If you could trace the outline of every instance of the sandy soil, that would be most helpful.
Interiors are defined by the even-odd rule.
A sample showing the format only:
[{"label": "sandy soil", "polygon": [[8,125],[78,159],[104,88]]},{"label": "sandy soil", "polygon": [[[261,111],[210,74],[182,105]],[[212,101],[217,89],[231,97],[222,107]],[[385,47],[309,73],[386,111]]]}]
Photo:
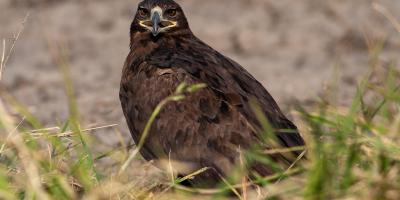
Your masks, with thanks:
[{"label": "sandy soil", "polygon": [[[370,38],[386,38],[387,42],[380,58],[387,63],[398,58],[400,43],[400,37],[389,21],[373,10],[371,0],[236,0],[187,0],[181,1],[194,33],[213,47],[242,64],[267,88],[286,112],[295,98],[306,104],[317,100],[335,74],[334,70],[340,72],[338,81],[340,90],[338,99],[340,104],[347,104],[351,98],[357,82],[368,69],[368,53],[365,41],[365,34]],[[14,33],[18,31],[20,24],[27,12],[31,12],[25,29],[5,70],[2,84],[46,124],[50,126],[67,119],[68,111],[63,81],[54,47],[60,43],[67,49],[66,60],[70,68],[77,99],[84,125],[120,124],[117,128],[128,138],[128,133],[121,111],[118,98],[119,82],[122,66],[129,49],[128,36],[130,22],[135,12],[137,1],[129,0],[111,1],[107,0],[0,0],[0,37],[10,39]],[[386,7],[400,20],[400,0],[381,0],[375,1]],[[118,140],[112,131],[100,135],[101,140],[112,145]]]}]

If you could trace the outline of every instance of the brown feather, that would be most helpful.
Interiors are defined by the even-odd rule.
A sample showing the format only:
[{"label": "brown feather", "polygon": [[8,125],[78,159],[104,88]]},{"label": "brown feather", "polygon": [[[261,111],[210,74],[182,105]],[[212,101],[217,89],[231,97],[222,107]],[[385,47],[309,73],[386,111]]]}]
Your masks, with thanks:
[{"label": "brown feather", "polygon": [[[199,175],[192,181],[210,184],[219,181],[219,175],[228,176],[238,163],[239,156],[238,149],[248,150],[254,146],[266,146],[259,132],[261,126],[251,108],[250,99],[256,99],[265,115],[273,127],[277,129],[290,129],[297,130],[296,126],[285,117],[272,97],[261,84],[240,65],[219,53],[195,37],[187,26],[182,26],[156,37],[147,32],[140,31],[134,19],[131,28],[131,49],[124,66],[121,82],[120,97],[122,108],[134,141],[138,142],[147,121],[158,103],[173,93],[178,85],[183,82],[189,84],[206,83],[208,87],[190,95],[182,101],[167,104],[154,122],[141,153],[145,159],[150,160],[167,159],[169,155],[173,160],[187,163],[195,169],[210,167],[214,169]],[[283,147],[288,147],[304,145],[304,141],[298,133],[286,133],[277,131],[276,135]],[[256,162],[250,167],[261,175],[269,175],[274,171],[268,166]],[[270,157],[275,161],[288,164],[291,160],[281,154]],[[156,0],[143,1],[150,5],[158,5]],[[187,21],[182,12],[180,20]],[[166,5],[171,0],[164,0],[162,5]]]}]

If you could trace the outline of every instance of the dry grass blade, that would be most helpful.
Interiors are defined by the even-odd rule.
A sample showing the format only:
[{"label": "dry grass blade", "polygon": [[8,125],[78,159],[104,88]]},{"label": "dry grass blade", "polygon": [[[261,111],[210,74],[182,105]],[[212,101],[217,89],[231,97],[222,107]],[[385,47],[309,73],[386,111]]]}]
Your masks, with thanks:
[{"label": "dry grass blade", "polygon": [[245,174],[241,174],[242,178],[242,194],[244,200],[247,200],[247,187],[248,181],[247,172],[243,155],[239,145],[239,150],[238,148],[239,153],[240,167],[242,173],[246,172]]},{"label": "dry grass blade", "polygon": [[400,24],[399,22],[394,16],[387,8],[380,4],[376,3],[372,3],[372,7],[378,12],[380,13],[389,20],[396,30],[400,33]]},{"label": "dry grass blade", "polygon": [[32,130],[26,133],[32,133],[30,134],[37,133],[45,132],[54,131],[59,131],[60,129],[60,127],[59,127],[55,126],[57,127],[52,127],[44,128],[40,129]]},{"label": "dry grass blade", "polygon": [[14,35],[9,52],[7,54],[5,53],[6,49],[6,42],[4,38],[3,41],[3,48],[1,60],[0,65],[0,82],[2,79],[2,74],[8,61],[14,50],[16,43],[18,40],[25,27],[25,24],[27,20],[29,17],[29,13],[28,13],[23,20],[20,28],[16,35]]},{"label": "dry grass blade", "polygon": [[3,40],[3,46],[1,59],[0,64],[0,80],[1,80],[3,68],[5,60],[6,43],[5,39],[3,39]]},{"label": "dry grass blade", "polygon": [[174,183],[175,179],[174,171],[171,160],[171,151],[170,149],[168,156],[168,164],[170,172],[170,174],[171,182]]},{"label": "dry grass blade", "polygon": [[170,189],[174,187],[178,187],[178,189],[180,189],[179,185],[176,183],[180,183],[185,181],[188,180],[192,179],[196,176],[205,172],[206,171],[212,169],[208,167],[204,167],[190,174],[178,179],[177,181],[173,180],[173,182],[158,195],[161,195],[165,193],[170,190]]},{"label": "dry grass blade", "polygon": [[306,147],[304,146],[298,146],[294,147],[286,148],[275,149],[271,149],[263,151],[264,154],[276,154],[280,153],[280,154],[284,153],[288,153],[296,151],[302,151],[306,149]]},{"label": "dry grass blade", "polygon": [[[231,192],[232,191],[240,200],[244,200],[244,199],[236,188],[239,188],[237,187],[236,187],[228,182],[228,180],[227,180],[222,176],[220,175],[221,180],[226,184],[224,185],[227,185]],[[241,183],[239,187],[240,188],[244,187],[243,183],[242,185]]]},{"label": "dry grass blade", "polygon": [[[296,159],[285,171],[284,174],[285,174],[291,170],[296,164],[296,163],[302,159],[305,155],[307,151],[305,149]],[[282,175],[275,183],[279,183],[283,177]]]},{"label": "dry grass blade", "polygon": [[4,153],[3,152],[7,143],[12,135],[14,134],[25,120],[25,116],[12,131],[8,134],[6,139],[0,149],[0,155]]},{"label": "dry grass blade", "polygon": [[205,168],[202,168],[190,174],[179,179],[178,182],[182,182],[188,180],[189,180],[198,175],[205,172],[206,171],[212,169],[208,167],[203,167]]},{"label": "dry grass blade", "polygon": [[[52,136],[55,137],[68,137],[72,136],[77,133],[70,131],[63,133],[59,133],[51,135],[50,133],[50,135],[47,133],[37,133],[38,131],[43,132],[51,130],[60,130],[60,128],[58,127],[51,127],[53,128],[48,128],[44,129],[36,130],[30,132],[32,137],[40,137],[46,135]],[[88,132],[90,131],[102,129],[114,127],[119,125],[117,124],[110,124],[112,125],[107,125],[103,126],[95,127],[81,130],[81,132]]]}]

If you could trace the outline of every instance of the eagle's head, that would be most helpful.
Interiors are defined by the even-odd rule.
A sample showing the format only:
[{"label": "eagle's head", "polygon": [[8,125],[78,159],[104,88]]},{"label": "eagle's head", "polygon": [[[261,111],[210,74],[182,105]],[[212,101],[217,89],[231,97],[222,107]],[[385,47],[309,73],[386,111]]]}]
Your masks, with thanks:
[{"label": "eagle's head", "polygon": [[172,0],[145,0],[140,2],[134,19],[131,26],[131,33],[138,33],[136,32],[145,33],[150,33],[154,37],[164,34],[172,33],[180,30],[189,29],[188,23],[183,11],[181,7],[177,3]]}]

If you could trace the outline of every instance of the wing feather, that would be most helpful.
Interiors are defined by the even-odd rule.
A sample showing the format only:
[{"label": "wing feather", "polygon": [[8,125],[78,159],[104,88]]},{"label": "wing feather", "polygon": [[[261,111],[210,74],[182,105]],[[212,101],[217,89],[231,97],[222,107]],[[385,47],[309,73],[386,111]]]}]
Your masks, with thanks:
[{"label": "wing feather", "polygon": [[[178,85],[183,82],[190,84],[201,83],[207,84],[207,88],[188,96],[184,101],[167,104],[154,122],[144,146],[141,152],[145,159],[150,160],[170,157],[175,160],[183,161],[198,169],[204,167],[211,167],[215,169],[198,176],[198,180],[215,182],[219,178],[218,174],[228,175],[238,162],[239,154],[238,148],[248,149],[253,145],[262,143],[262,138],[257,131],[261,127],[250,106],[250,99],[257,99],[263,112],[275,129],[290,129],[297,130],[296,126],[285,117],[274,100],[264,87],[240,65],[222,55],[196,38],[192,38],[184,43],[181,48],[166,48],[154,51],[149,56],[141,57],[130,54],[125,65],[121,82],[120,98],[125,117],[134,140],[138,141],[149,117],[158,103],[173,93]],[[299,133],[292,133],[276,132],[277,136],[282,144],[287,147],[305,145]],[[255,165],[255,169],[264,176],[272,172],[269,168],[261,165]]]}]

